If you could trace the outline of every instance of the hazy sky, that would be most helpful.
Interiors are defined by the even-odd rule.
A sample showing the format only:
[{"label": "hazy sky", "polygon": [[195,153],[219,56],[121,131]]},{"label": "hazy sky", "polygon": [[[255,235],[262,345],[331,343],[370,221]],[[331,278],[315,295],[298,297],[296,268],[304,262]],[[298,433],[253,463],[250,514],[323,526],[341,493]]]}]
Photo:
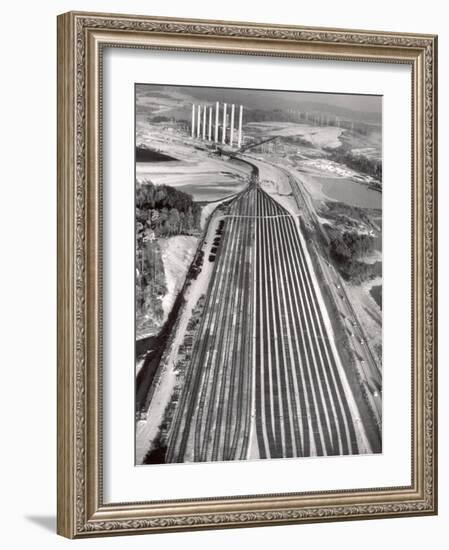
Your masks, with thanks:
[{"label": "hazy sky", "polygon": [[381,113],[381,96],[348,94],[338,94],[304,93],[300,94],[305,98],[306,96],[311,102],[316,101],[320,103],[325,103],[329,102],[337,106],[354,110],[366,112]]},{"label": "hazy sky", "polygon": [[192,101],[209,102],[217,101],[231,103],[241,104],[248,108],[261,109],[289,108],[332,112],[337,115],[339,110],[348,110],[354,114],[354,118],[360,120],[364,114],[370,119],[381,119],[382,107],[382,97],[373,95],[345,94],[340,94],[313,92],[244,89],[232,88],[195,87],[183,86],[166,86],[146,84],[138,84],[136,90],[138,103],[140,97],[149,95],[153,92],[162,91],[169,95],[173,93],[181,94],[185,97],[190,97]]}]

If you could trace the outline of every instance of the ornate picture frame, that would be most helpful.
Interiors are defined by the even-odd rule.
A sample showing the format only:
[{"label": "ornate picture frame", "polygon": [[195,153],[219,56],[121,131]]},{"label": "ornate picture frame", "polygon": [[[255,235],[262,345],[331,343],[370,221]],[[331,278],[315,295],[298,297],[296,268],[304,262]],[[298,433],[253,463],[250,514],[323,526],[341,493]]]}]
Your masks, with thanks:
[{"label": "ornate picture frame", "polygon": [[[437,514],[437,136],[437,36],[429,35],[317,28],[249,23],[71,12],[58,16],[58,460],[58,533],[69,538],[96,536],[272,525],[312,522],[428,515]],[[412,75],[412,183],[412,267],[412,311],[403,314],[411,316],[412,335],[411,394],[411,484],[406,486],[231,496],[153,501],[150,490],[146,502],[105,503],[103,496],[103,350],[102,185],[102,56],[105,48],[123,48],[229,54],[408,65]]]}]

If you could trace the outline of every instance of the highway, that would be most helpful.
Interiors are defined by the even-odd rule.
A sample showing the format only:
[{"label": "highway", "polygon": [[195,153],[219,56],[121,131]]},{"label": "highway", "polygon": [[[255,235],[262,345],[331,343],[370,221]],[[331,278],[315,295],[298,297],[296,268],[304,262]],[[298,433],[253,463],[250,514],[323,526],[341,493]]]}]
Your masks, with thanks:
[{"label": "highway", "polygon": [[224,223],[202,317],[194,343],[191,362],[186,372],[184,383],[169,435],[166,462],[194,462],[265,458],[342,455],[372,452],[358,409],[335,345],[330,321],[316,281],[306,244],[292,215],[259,186],[257,167],[253,166],[253,175],[247,188],[230,201],[222,214]]}]

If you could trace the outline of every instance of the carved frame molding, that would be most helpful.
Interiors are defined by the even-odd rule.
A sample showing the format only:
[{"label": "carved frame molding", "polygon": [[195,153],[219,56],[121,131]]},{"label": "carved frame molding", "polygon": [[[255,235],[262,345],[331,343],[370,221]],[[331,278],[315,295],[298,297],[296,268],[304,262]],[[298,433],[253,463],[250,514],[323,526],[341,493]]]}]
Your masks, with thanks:
[{"label": "carved frame molding", "polygon": [[[58,533],[73,538],[98,535],[195,529],[253,526],[293,523],[435,514],[437,510],[436,369],[437,332],[436,125],[437,37],[433,36],[216,21],[209,21],[71,12],[58,17]],[[412,275],[413,281],[412,390],[412,486],[404,487],[240,497],[218,497],[212,499],[162,502],[102,504],[101,382],[102,363],[101,340],[102,331],[101,308],[102,274],[101,266],[102,210],[101,175],[101,62],[103,47],[155,48],[210,53],[304,57],[361,62],[407,63],[412,66],[413,180]]]}]

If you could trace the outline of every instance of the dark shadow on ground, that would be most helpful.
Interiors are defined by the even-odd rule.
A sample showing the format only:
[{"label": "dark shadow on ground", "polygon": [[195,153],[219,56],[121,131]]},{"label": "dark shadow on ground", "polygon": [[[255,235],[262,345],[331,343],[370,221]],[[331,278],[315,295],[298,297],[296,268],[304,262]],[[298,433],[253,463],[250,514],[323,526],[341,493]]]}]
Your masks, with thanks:
[{"label": "dark shadow on ground", "polygon": [[48,531],[55,533],[56,531],[56,516],[42,515],[43,516],[37,515],[30,515],[25,517],[25,519],[32,523],[33,523]]}]

